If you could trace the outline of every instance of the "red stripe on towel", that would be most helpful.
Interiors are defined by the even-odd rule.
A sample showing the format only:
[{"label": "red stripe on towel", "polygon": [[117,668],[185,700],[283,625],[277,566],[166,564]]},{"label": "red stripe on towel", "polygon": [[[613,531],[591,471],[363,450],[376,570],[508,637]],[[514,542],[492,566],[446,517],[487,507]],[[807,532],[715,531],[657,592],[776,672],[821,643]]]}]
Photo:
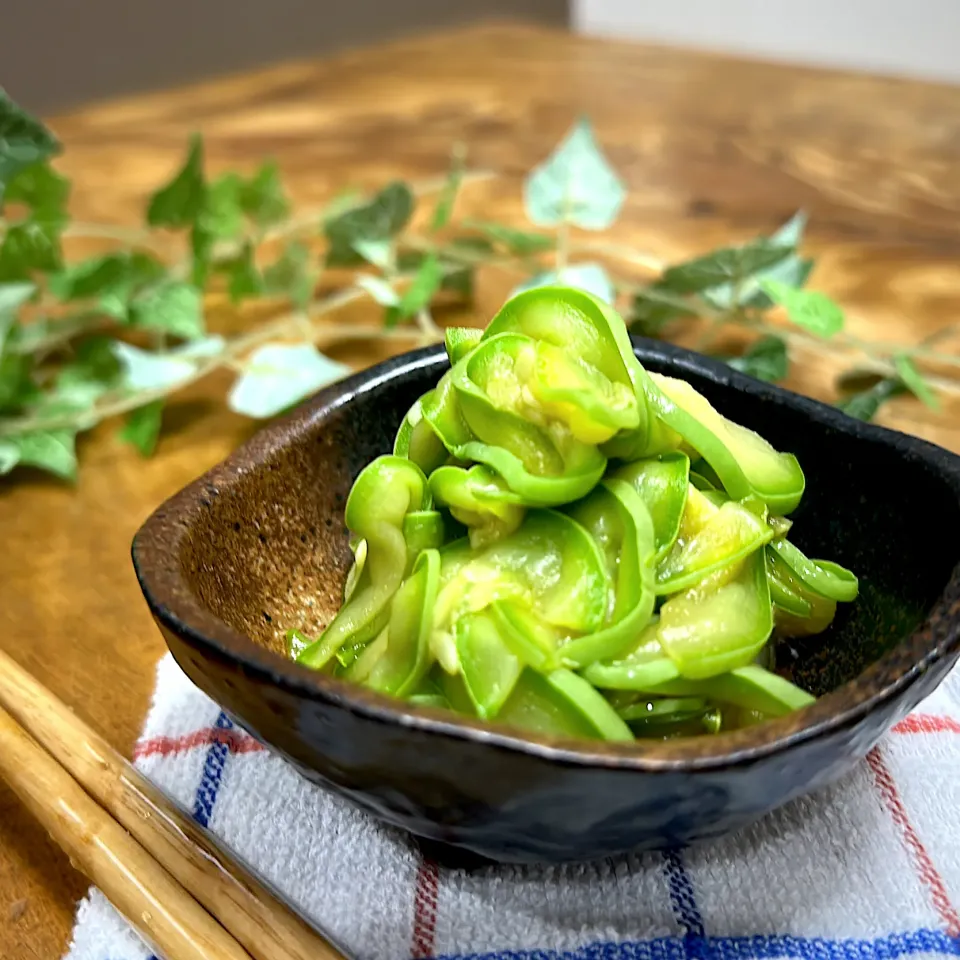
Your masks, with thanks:
[{"label": "red stripe on towel", "polygon": [[892,732],[898,734],[916,734],[951,733],[960,734],[960,721],[948,716],[920,714],[911,714],[894,726]]},{"label": "red stripe on towel", "polygon": [[866,756],[873,775],[874,781],[894,821],[901,832],[903,842],[913,861],[916,872],[922,883],[929,889],[934,907],[949,936],[960,937],[960,917],[951,902],[943,880],[911,823],[895,781],[879,749],[875,749]]},{"label": "red stripe on towel", "polygon": [[218,743],[225,744],[231,752],[240,754],[258,751],[264,749],[262,745],[247,734],[235,729],[222,729],[211,727],[191,732],[180,737],[159,736],[138,742],[133,751],[133,758],[137,760],[152,756],[167,756],[200,747],[208,746]]},{"label": "red stripe on towel", "polygon": [[414,960],[431,957],[434,951],[439,887],[439,866],[432,860],[421,856],[417,874],[414,898],[414,910],[411,955]]}]

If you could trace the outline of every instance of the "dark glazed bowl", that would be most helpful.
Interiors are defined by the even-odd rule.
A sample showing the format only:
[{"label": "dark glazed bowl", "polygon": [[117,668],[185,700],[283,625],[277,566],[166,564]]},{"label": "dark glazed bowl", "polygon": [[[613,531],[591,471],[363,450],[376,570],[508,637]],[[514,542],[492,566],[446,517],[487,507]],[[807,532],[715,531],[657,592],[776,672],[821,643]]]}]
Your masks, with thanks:
[{"label": "dark glazed bowl", "polygon": [[403,414],[417,395],[434,385],[448,364],[440,347],[408,354],[336,384],[259,435],[154,512],[134,539],[133,557],[142,590],[174,656],[186,673],[246,729],[294,763],[304,775],[411,833],[502,861],[589,859],[631,849],[678,845],[742,827],[790,799],[836,779],[863,757],[888,728],[931,692],[955,663],[960,644],[960,458],[924,442],[850,419],[833,409],[739,374],[722,364],[661,344],[637,340],[636,352],[648,369],[686,378],[724,413],[798,455],[807,477],[807,493],[795,517],[792,539],[809,554],[838,560],[861,576],[861,597],[843,610],[827,634],[782,652],[784,669],[822,699],[794,715],[741,731],[647,745],[538,740],[427,709],[416,709],[300,667],[282,657],[282,634],[292,626],[316,632],[336,611],[350,556],[342,516],[346,494],[360,468],[389,448]]}]

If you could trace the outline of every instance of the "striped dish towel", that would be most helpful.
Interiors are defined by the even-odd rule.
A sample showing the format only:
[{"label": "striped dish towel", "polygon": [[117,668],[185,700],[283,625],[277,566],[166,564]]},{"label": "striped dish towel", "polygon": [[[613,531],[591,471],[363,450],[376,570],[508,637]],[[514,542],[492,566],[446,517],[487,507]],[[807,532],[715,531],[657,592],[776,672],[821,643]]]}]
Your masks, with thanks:
[{"label": "striped dish towel", "polygon": [[[359,959],[388,960],[424,957],[501,960],[780,960],[887,960],[960,954],[960,674],[956,673],[844,781],[816,795],[794,802],[750,828],[723,840],[665,854],[641,854],[571,866],[487,867],[467,871],[442,868],[420,852],[415,842],[310,784],[238,728],[165,657],[159,665],[156,695],[134,757],[138,767]],[[95,889],[80,905],[68,960],[146,960],[151,954]]]}]

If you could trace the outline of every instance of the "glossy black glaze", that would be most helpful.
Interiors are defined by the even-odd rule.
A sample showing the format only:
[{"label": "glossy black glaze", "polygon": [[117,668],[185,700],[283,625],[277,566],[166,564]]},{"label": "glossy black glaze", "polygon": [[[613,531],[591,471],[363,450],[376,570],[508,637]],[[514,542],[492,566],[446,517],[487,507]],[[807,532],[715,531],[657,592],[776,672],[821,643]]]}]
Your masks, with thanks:
[{"label": "glossy black glaze", "polygon": [[[781,653],[796,680],[823,698],[805,711],[749,730],[653,745],[616,745],[538,740],[395,702],[300,668],[270,650],[278,633],[312,615],[291,598],[320,590],[324,617],[334,610],[348,559],[342,522],[343,500],[356,473],[375,455],[388,451],[402,415],[413,399],[434,384],[447,363],[439,348],[409,354],[337,384],[259,436],[158,510],[135,538],[133,554],[141,586],[174,656],[191,678],[254,735],[291,760],[308,777],[414,834],[501,861],[574,860],[695,841],[741,827],[796,796],[818,788],[849,770],[889,728],[942,680],[960,649],[960,458],[924,442],[851,420],[833,409],[737,374],[724,365],[673,347],[637,340],[637,354],[649,369],[686,378],[725,414],[761,432],[776,446],[796,452],[807,476],[807,490],[791,538],[805,550],[850,566],[861,578],[862,596],[825,635]],[[252,524],[260,545],[243,532]]]}]

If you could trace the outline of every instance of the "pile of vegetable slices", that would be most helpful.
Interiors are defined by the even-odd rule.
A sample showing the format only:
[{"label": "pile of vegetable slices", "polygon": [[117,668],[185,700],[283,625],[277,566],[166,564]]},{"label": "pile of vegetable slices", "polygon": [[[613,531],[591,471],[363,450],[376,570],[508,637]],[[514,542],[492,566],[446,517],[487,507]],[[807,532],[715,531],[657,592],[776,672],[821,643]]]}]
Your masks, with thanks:
[{"label": "pile of vegetable slices", "polygon": [[355,558],[340,611],[316,640],[290,633],[290,653],[301,664],[409,701],[554,736],[622,740],[716,733],[787,713],[813,701],[810,695],[770,670],[774,638],[816,633],[829,626],[838,604],[857,597],[857,577],[834,562],[809,559],[786,539],[805,484],[797,459],[723,416],[685,381],[649,373],[636,360],[621,316],[587,293],[564,286],[529,290],[509,300],[485,330],[450,329],[446,341],[452,369],[406,413],[391,455],[378,457],[358,475],[344,511]]}]

